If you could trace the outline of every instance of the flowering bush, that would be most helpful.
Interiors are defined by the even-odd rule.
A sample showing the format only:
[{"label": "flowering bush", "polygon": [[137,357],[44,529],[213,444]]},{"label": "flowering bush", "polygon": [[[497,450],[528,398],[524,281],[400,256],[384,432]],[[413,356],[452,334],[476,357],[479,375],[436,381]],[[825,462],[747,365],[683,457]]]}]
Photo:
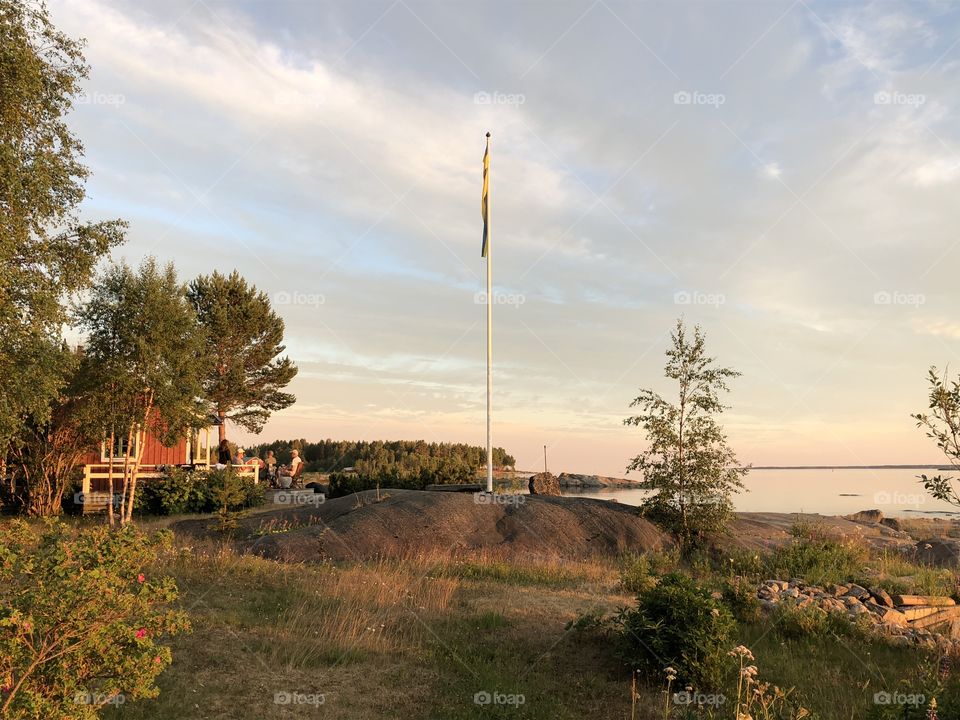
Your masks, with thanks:
[{"label": "flowering bush", "polygon": [[15,521],[0,528],[0,717],[15,720],[31,718],[68,718],[82,720],[96,717],[101,707],[159,694],[153,681],[172,661],[171,651],[163,642],[172,635],[190,629],[185,614],[170,607],[177,597],[176,587],[171,578],[153,577],[150,568],[172,546],[169,533],[148,536],[128,527],[116,531],[103,527],[77,531],[58,521],[35,525]]}]

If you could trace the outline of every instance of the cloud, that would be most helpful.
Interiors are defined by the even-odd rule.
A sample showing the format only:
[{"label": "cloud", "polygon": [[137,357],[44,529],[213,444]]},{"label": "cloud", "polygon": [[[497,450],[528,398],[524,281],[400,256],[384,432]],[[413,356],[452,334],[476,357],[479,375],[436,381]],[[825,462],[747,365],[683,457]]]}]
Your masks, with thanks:
[{"label": "cloud", "polygon": [[[295,434],[430,432],[481,441],[484,379],[484,308],[475,301],[486,271],[479,257],[479,181],[484,132],[493,131],[492,202],[496,286],[525,303],[495,308],[498,418],[504,443],[522,459],[547,435],[563,436],[574,450],[556,453],[572,469],[617,472],[638,441],[616,428],[638,386],[659,384],[666,332],[679,314],[704,326],[718,358],[747,372],[737,385],[731,427],[747,460],[820,462],[815,446],[781,458],[755,427],[823,422],[823,438],[839,431],[829,408],[859,408],[866,423],[885,393],[908,392],[906,382],[891,388],[890,377],[909,377],[956,340],[952,330],[935,322],[921,332],[904,308],[878,308],[870,300],[880,289],[943,290],[918,312],[932,317],[960,300],[952,279],[960,90],[951,72],[958,17],[940,5],[839,7],[829,4],[673,8],[667,5],[596,6],[571,27],[586,8],[561,2],[549,15],[537,4],[494,6],[344,3],[231,4],[54,0],[52,17],[70,33],[89,37],[90,92],[124,96],[122,105],[81,104],[72,118],[94,169],[87,212],[131,219],[130,243],[119,252],[134,258],[148,251],[176,260],[183,276],[236,267],[266,292],[324,296],[324,303],[283,306],[290,352],[305,368],[294,387],[300,402],[268,426],[268,433],[293,431],[285,415],[307,424]],[[722,105],[676,104],[675,93],[685,90],[724,96]],[[727,298],[722,305],[675,303],[677,289]],[[861,455],[891,452],[866,436],[848,439]],[[604,431],[611,435],[600,458],[588,449]]]}]

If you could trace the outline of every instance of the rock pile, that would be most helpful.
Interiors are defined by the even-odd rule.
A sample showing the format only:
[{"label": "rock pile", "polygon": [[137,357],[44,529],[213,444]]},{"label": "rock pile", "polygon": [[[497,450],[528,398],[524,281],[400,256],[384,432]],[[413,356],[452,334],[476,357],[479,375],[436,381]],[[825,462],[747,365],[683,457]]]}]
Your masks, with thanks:
[{"label": "rock pile", "polygon": [[764,608],[771,609],[782,604],[791,604],[797,608],[814,607],[825,612],[843,613],[852,620],[863,617],[874,625],[878,632],[889,636],[897,644],[915,644],[932,648],[936,647],[954,652],[960,652],[960,608],[952,598],[944,597],[909,595],[891,595],[879,587],[866,588],[854,583],[821,587],[806,584],[801,578],[788,580],[767,580],[759,587],[757,595]]}]

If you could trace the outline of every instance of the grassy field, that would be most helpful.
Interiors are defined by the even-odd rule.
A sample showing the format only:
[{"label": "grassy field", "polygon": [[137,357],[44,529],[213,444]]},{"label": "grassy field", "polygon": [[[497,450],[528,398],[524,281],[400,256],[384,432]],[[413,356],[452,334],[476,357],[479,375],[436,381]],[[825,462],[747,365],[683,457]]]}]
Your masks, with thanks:
[{"label": "grassy field", "polygon": [[[582,620],[610,614],[634,600],[620,585],[621,569],[614,560],[572,564],[555,560],[510,561],[493,555],[466,558],[422,557],[356,564],[288,565],[237,554],[225,546],[207,542],[183,549],[157,569],[174,575],[182,591],[181,601],[193,617],[194,633],[174,640],[174,664],[160,679],[160,698],[127,704],[106,714],[111,718],[279,718],[302,717],[357,718],[631,718],[630,670],[616,662],[611,634]],[[793,690],[793,697],[823,720],[863,718],[874,710],[873,693],[915,690],[933,672],[932,659],[915,650],[852,637],[785,638],[767,621],[742,626],[739,640],[753,649],[762,679]],[[638,718],[663,718],[665,694],[657,681],[643,681],[635,713]],[[733,717],[733,706],[721,707],[714,717]],[[500,702],[477,704],[488,697]]]}]

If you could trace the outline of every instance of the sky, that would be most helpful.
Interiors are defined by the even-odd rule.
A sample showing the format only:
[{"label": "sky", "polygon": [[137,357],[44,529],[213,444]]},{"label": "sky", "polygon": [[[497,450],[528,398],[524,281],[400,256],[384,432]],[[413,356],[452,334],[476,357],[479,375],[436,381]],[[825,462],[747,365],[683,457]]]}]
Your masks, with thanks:
[{"label": "sky", "polygon": [[83,211],[88,219],[123,218],[131,222],[127,243],[113,254],[134,264],[147,254],[175,262],[182,278],[235,269],[270,295],[285,324],[287,351],[301,369],[290,387],[298,402],[272,418],[259,438],[233,431],[242,443],[280,438],[407,439],[485,443],[485,319],[480,196],[484,133],[492,132],[491,199],[495,318],[494,440],[528,469],[541,467],[546,444],[550,470],[618,475],[645,444],[641,432],[622,424],[640,387],[673,393],[662,371],[670,331],[679,316],[702,327],[717,362],[739,370],[723,421],[741,461],[756,464],[938,463],[940,454],[909,416],[925,409],[927,367],[949,365],[960,351],[958,216],[960,212],[960,5],[948,2],[545,2],[229,0],[49,0],[53,20],[64,32],[86,38],[91,75],[71,120],[93,173]]}]

